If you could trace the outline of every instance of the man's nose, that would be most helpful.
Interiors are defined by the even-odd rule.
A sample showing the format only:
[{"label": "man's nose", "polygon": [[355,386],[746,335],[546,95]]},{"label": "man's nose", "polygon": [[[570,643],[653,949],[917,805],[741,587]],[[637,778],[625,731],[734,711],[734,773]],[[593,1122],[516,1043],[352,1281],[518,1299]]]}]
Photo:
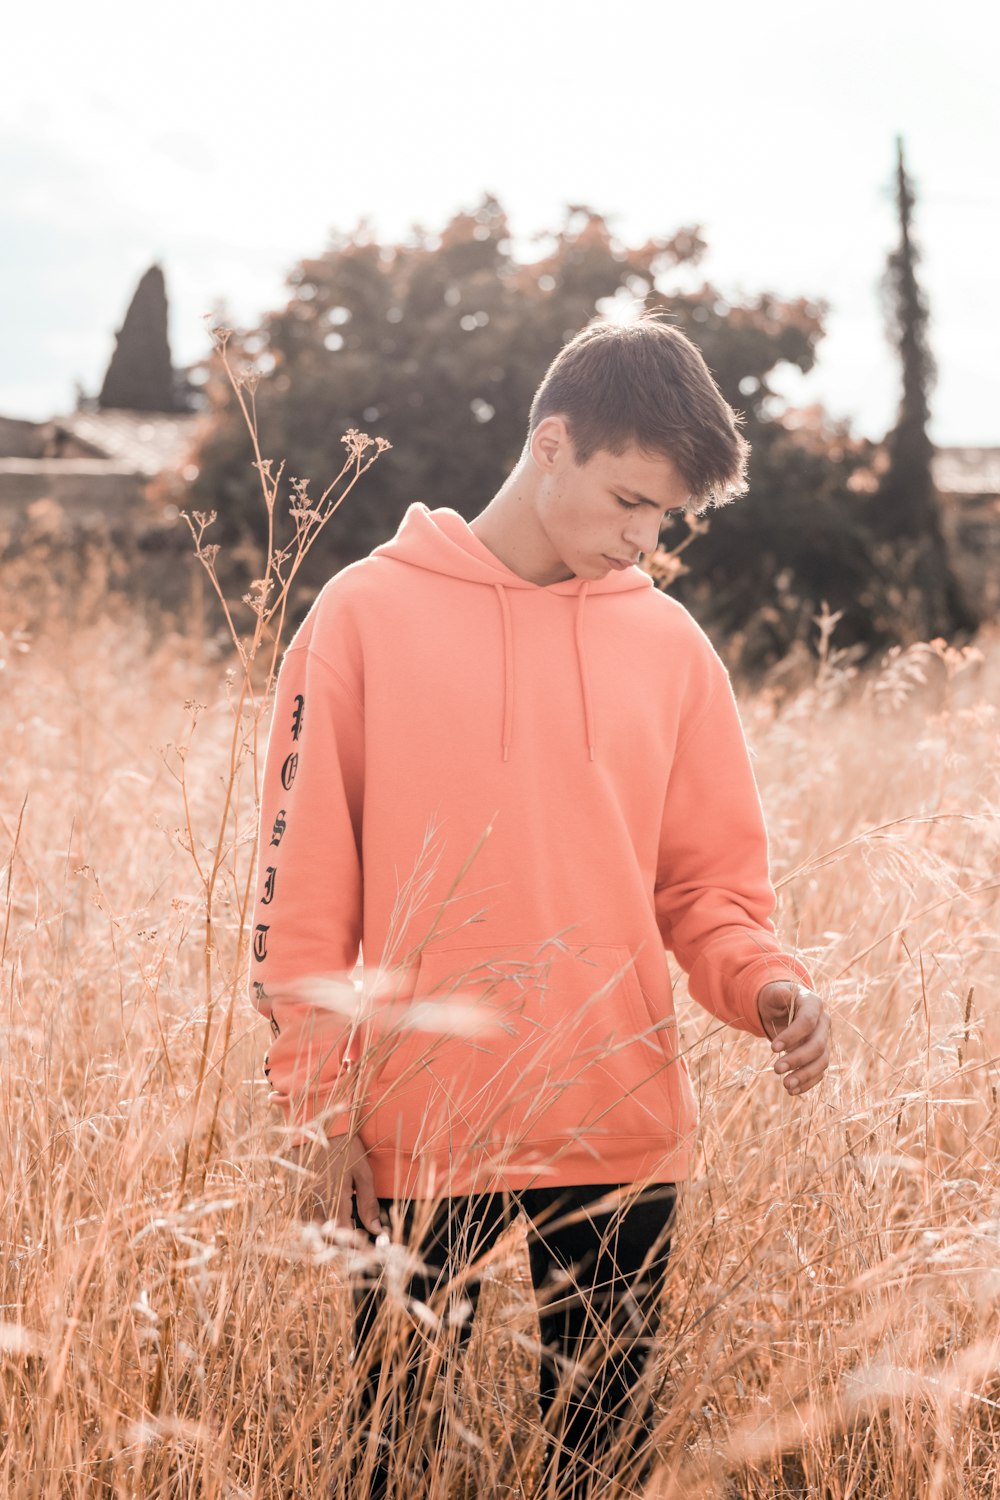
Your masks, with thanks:
[{"label": "man's nose", "polygon": [[630,520],[623,537],[624,544],[632,552],[641,552],[647,555],[655,551],[659,540],[659,519],[655,514],[644,518]]}]

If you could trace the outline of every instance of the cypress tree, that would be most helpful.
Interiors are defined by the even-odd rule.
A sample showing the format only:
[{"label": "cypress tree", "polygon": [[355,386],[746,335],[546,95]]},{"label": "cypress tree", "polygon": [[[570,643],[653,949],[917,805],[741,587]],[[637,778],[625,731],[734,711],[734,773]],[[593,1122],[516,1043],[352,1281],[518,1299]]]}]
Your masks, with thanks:
[{"label": "cypress tree", "polygon": [[119,408],[153,412],[173,412],[176,408],[174,381],[167,326],[167,302],[163,272],[159,264],[154,264],[144,274],[138,284],[121,327],[116,334],[116,344],[98,399],[98,409]]},{"label": "cypress tree", "polygon": [[926,297],[917,277],[919,252],[914,241],[912,223],[915,195],[905,164],[902,138],[897,136],[896,197],[900,241],[890,255],[880,288],[889,339],[900,355],[902,391],[895,425],[884,440],[888,463],[872,503],[870,521],[872,532],[890,548],[899,580],[910,595],[915,627],[925,637],[975,630],[979,622],[953,573],[942,528],[939,498],[931,469],[934,447],[929,435],[930,397],[937,371],[928,336],[929,311]]}]

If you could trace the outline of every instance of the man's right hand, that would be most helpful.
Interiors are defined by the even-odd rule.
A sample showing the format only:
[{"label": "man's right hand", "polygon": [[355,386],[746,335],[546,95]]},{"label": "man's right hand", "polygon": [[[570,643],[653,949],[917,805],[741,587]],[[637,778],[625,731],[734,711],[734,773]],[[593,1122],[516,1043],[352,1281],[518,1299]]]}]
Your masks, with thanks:
[{"label": "man's right hand", "polygon": [[352,1192],[356,1200],[358,1220],[376,1234],[383,1230],[371,1167],[360,1135],[346,1132],[329,1137],[326,1143],[310,1142],[289,1147],[288,1156],[312,1174],[301,1188],[304,1208],[309,1217],[323,1222],[332,1220],[337,1226],[353,1228]]}]

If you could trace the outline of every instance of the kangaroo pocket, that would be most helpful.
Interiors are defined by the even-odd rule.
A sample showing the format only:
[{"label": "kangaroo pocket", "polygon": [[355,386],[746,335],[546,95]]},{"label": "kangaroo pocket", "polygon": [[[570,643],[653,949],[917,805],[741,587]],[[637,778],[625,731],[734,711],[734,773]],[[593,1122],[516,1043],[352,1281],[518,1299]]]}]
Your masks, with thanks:
[{"label": "kangaroo pocket", "polygon": [[409,1154],[454,1150],[457,1143],[509,1150],[520,1142],[592,1140],[596,1159],[600,1159],[600,1138],[674,1136],[679,1126],[675,1052],[649,1010],[629,950],[623,945],[588,945],[574,949],[518,944],[496,948],[466,947],[424,949],[410,996],[368,1036],[377,1064],[369,1089],[363,1137],[369,1149],[396,1149]]}]

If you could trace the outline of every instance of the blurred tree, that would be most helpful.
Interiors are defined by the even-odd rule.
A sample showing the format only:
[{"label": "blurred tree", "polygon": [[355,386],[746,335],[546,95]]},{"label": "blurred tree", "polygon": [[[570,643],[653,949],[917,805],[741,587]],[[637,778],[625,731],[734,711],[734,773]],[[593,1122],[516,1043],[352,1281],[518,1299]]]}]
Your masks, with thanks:
[{"label": "blurred tree", "polygon": [[[751,445],[748,492],[730,506],[708,512],[709,529],[683,555],[689,567],[669,588],[720,641],[726,641],[729,660],[748,675],[782,658],[796,640],[813,647],[818,639],[814,619],[825,602],[842,616],[837,628],[837,645],[875,650],[895,640],[898,626],[890,579],[873,559],[871,541],[863,528],[859,480],[873,461],[873,444],[850,437],[846,423],[829,425],[822,410],[785,417],[768,377],[783,360],[806,372],[813,367],[827,306],[807,299],[780,300],[765,292],[749,303],[731,305],[707,282],[693,295],[649,298],[651,304],[668,305],[679,324],[699,346],[726,400],[744,415],[744,432]],[[667,536],[668,547],[683,537],[685,523],[676,521]]]},{"label": "blurred tree", "polygon": [[172,412],[178,409],[175,377],[172,367],[167,324],[167,301],[163,271],[159,264],[153,264],[142,276],[130,303],[122,326],[116,333],[116,344],[97,401],[98,409],[119,408],[153,412]]},{"label": "blurred tree", "polygon": [[[437,238],[417,224],[404,245],[378,245],[363,219],[353,235],[337,235],[323,256],[303,260],[289,275],[290,301],[253,331],[235,333],[227,353],[263,373],[254,398],[262,456],[285,464],[285,479],[308,477],[313,501],[343,466],[342,434],[352,426],[393,443],[331,520],[300,575],[302,604],[336,568],[364,555],[394,531],[410,502],[452,507],[469,520],[484,507],[520,456],[533,391],[557,349],[595,316],[619,307],[664,306],[698,344],[729,402],[744,414],[752,451],[749,495],[709,515],[710,527],[683,555],[693,569],[670,585],[719,640],[738,631],[739,666],[762,666],[782,656],[794,639],[816,643],[814,617],[824,600],[844,613],[836,641],[873,646],[894,639],[897,606],[864,531],[854,476],[870,462],[870,446],[837,433],[813,433],[809,443],[779,419],[770,376],[782,361],[809,370],[821,335],[824,304],[763,294],[747,304],[731,305],[707,282],[697,292],[663,296],[656,282],[675,267],[696,265],[706,248],[697,226],[630,248],[615,240],[604,217],[585,205],[572,204],[538,260],[526,264],[513,260],[505,212],[486,194],[475,211],[455,215]],[[213,540],[261,547],[267,527],[249,436],[216,352],[205,363],[204,391],[212,416],[193,460],[200,471],[184,504],[220,513]]]},{"label": "blurred tree", "polygon": [[868,523],[874,535],[884,543],[883,555],[910,599],[917,634],[923,638],[975,630],[979,622],[952,569],[942,528],[939,500],[932,473],[933,445],[927,432],[930,415],[929,397],[937,372],[928,337],[928,303],[917,277],[919,253],[913,239],[912,222],[915,194],[906,170],[902,137],[897,137],[896,201],[899,224],[899,243],[889,256],[880,289],[888,336],[901,357],[902,391],[896,423],[885,439],[887,464],[869,508]]},{"label": "blurred tree", "polygon": [[[559,346],[595,315],[595,303],[637,275],[643,277],[640,297],[650,284],[652,264],[673,265],[698,256],[706,248],[693,231],[628,252],[613,249],[604,220],[584,208],[571,207],[550,253],[534,265],[521,265],[511,258],[506,217],[496,199],[487,194],[474,212],[457,214],[437,237],[416,224],[407,244],[379,246],[363,221],[353,235],[336,235],[326,255],[302,261],[290,275],[291,300],[250,333],[238,333],[229,343],[229,356],[254,361],[268,377],[258,386],[256,406],[263,455],[287,459],[286,476],[309,477],[314,499],[342,465],[342,433],[349,427],[388,437],[394,447],[366,474],[360,499],[341,508],[325,531],[325,568],[362,556],[394,530],[410,502],[453,506],[469,519],[487,503],[522,449],[527,412],[536,384]],[[204,388],[215,417],[195,457],[201,471],[191,491],[191,504],[220,511],[219,540],[246,533],[262,541],[265,522],[249,439],[226,376],[213,353]]]}]

